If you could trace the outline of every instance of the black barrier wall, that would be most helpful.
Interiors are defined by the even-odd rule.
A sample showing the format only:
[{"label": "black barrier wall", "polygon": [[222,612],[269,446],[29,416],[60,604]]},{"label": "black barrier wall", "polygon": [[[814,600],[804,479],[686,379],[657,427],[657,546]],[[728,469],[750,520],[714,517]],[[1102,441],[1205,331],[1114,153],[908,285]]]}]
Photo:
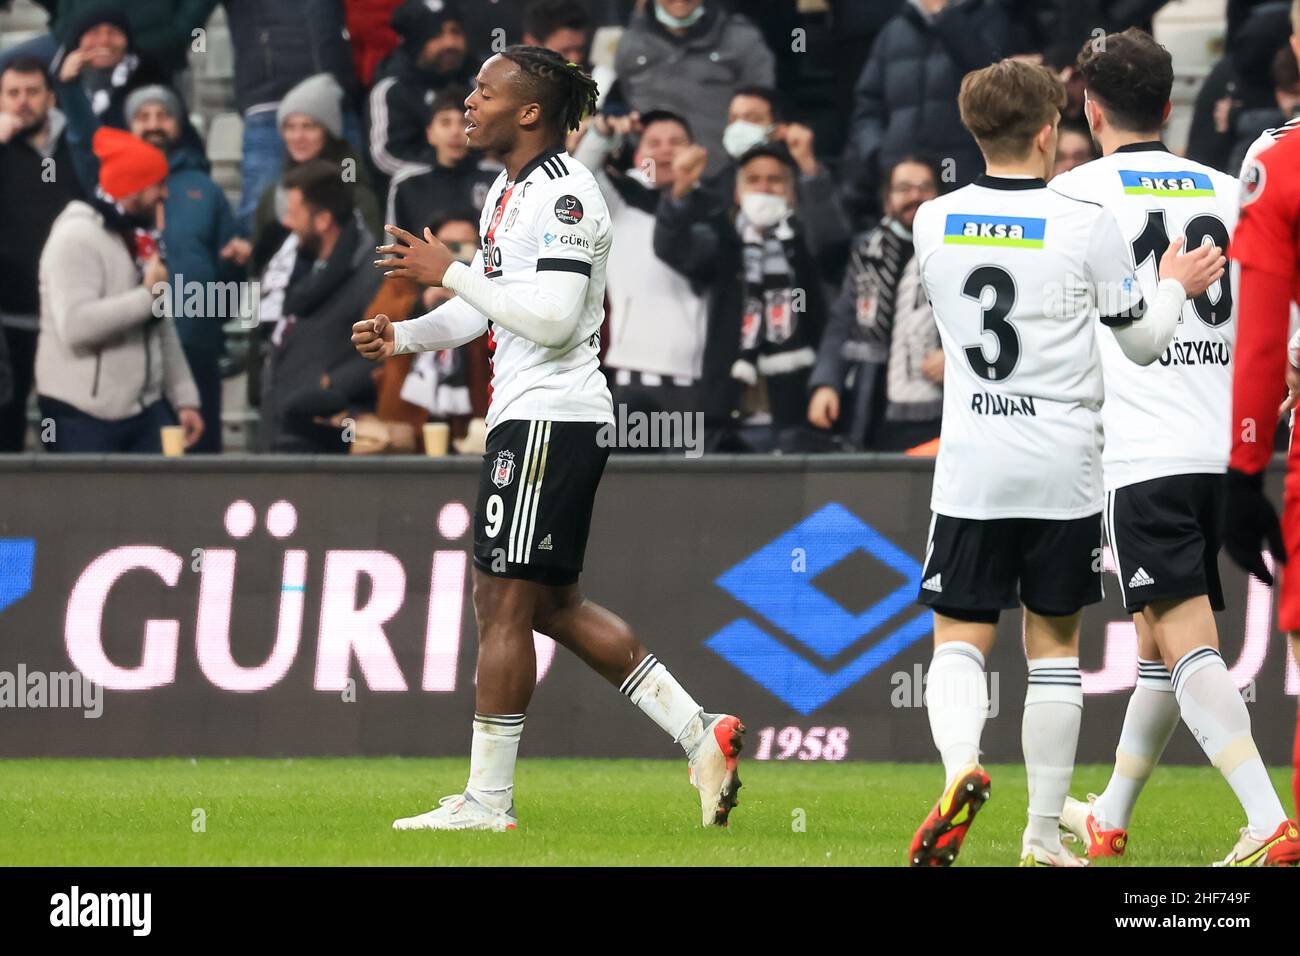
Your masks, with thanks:
[{"label": "black barrier wall", "polygon": [[[477,462],[361,459],[81,460],[34,455],[0,462],[0,756],[466,754],[474,691],[475,645],[469,557]],[[798,760],[934,760],[921,689],[930,654],[931,616],[914,604],[929,521],[930,463],[898,457],[614,459],[601,486],[582,586],[589,597],[619,612],[707,709],[739,713],[747,723],[749,758]],[[537,635],[539,685],[528,715],[527,756],[674,756],[675,748],[628,701],[543,636]],[[1256,739],[1270,764],[1289,761],[1299,678],[1275,626],[1272,593],[1222,560],[1228,607],[1219,617],[1224,654],[1250,705]],[[1107,601],[1085,612],[1082,660],[1086,696],[1080,761],[1110,760],[1135,674],[1135,635],[1108,574]],[[993,710],[983,741],[988,760],[1018,760],[1024,669],[1018,615],[1007,613],[988,669]],[[1203,760],[1188,732],[1179,730],[1167,753],[1171,762]],[[97,701],[75,672],[104,688]]]}]

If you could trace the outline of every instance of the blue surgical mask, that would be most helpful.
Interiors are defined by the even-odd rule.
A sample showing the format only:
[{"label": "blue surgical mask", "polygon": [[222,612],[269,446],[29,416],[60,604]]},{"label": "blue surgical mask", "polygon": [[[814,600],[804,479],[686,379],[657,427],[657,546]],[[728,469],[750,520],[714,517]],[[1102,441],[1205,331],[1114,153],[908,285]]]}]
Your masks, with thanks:
[{"label": "blue surgical mask", "polygon": [[661,4],[656,0],[655,5],[655,16],[659,23],[669,28],[676,29],[683,29],[688,28],[697,22],[704,15],[704,4],[702,3],[686,16],[680,18],[667,13]]}]

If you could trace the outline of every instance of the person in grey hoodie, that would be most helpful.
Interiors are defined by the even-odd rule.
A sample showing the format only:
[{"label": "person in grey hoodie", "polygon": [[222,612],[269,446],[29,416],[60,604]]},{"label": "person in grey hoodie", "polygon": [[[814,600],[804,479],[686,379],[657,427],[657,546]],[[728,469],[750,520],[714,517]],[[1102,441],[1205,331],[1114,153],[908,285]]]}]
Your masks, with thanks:
[{"label": "person in grey hoodie", "polygon": [[121,130],[101,126],[92,144],[99,161],[99,196],[89,202],[73,200],[55,220],[39,261],[40,321],[35,381],[41,418],[40,438],[55,452],[160,452],[162,427],[180,421],[188,445],[194,445],[204,430],[198,395],[173,322],[166,312],[167,268],[159,255],[155,225],[158,207],[166,195],[167,159],[159,149]]},{"label": "person in grey hoodie", "polygon": [[728,107],[734,93],[742,87],[773,87],[775,83],[775,58],[757,27],[743,16],[728,11],[712,0],[652,0],[633,20],[620,41],[615,63],[619,86],[628,106],[634,111],[667,110],[685,117],[694,132],[696,143],[705,148],[709,158],[705,176],[717,175],[729,158],[723,147],[723,129],[727,125]]}]

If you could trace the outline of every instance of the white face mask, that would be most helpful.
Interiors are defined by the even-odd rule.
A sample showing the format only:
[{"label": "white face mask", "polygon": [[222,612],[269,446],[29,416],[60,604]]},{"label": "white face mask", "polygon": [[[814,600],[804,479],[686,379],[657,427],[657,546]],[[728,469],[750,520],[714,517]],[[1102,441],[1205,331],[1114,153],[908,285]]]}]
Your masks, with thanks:
[{"label": "white face mask", "polygon": [[733,159],[737,159],[751,148],[765,141],[771,132],[772,127],[746,121],[739,120],[728,124],[723,133],[722,140],[723,147]]},{"label": "white face mask", "polygon": [[784,196],[758,192],[748,192],[741,195],[740,209],[748,223],[761,230],[765,230],[776,225],[784,219],[790,212],[789,200]]},{"label": "white face mask", "polygon": [[704,14],[704,4],[702,3],[684,17],[676,17],[668,13],[657,1],[654,6],[654,12],[657,20],[666,27],[680,29],[688,28],[698,21]]}]

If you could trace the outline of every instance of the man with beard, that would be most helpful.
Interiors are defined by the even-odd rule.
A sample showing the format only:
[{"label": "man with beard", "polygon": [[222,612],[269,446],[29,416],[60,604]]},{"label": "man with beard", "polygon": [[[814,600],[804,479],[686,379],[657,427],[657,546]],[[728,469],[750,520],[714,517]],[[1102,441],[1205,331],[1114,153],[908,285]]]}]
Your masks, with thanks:
[{"label": "man with beard", "polygon": [[466,40],[459,9],[452,0],[410,0],[393,13],[392,24],[402,43],[380,66],[376,75],[382,77],[375,83],[368,101],[369,148],[374,166],[383,177],[393,177],[405,163],[422,161],[427,145],[426,130],[433,98],[450,87],[461,94],[469,87],[470,74],[466,66]]},{"label": "man with beard", "polygon": [[942,413],[943,354],[936,326],[915,265],[911,232],[912,221],[920,205],[938,195],[939,172],[931,161],[909,156],[896,163],[888,173],[882,199],[885,216],[879,225],[864,234],[853,249],[841,292],[834,304],[810,382],[809,422],[819,429],[837,429],[851,447],[858,449],[905,450],[937,436]]},{"label": "man with beard", "polygon": [[[165,153],[169,166],[163,235],[171,281],[170,306],[185,355],[199,390],[203,420],[210,425],[192,451],[212,454],[221,452],[221,386],[220,359],[224,349],[223,324],[241,314],[236,282],[252,249],[247,240],[237,235],[236,221],[224,193],[205,171],[203,158],[181,144],[181,120],[183,113],[178,97],[168,87],[157,85],[135,90],[126,101],[125,112],[132,133]],[[197,288],[202,296],[191,294]]]},{"label": "man with beard", "polygon": [[0,209],[5,210],[6,226],[0,233],[0,298],[0,355],[7,351],[10,377],[9,400],[0,400],[0,452],[20,452],[24,448],[27,400],[32,384],[39,323],[38,261],[52,223],[69,201],[82,195],[76,176],[57,173],[72,168],[64,132],[65,120],[55,101],[41,61],[29,58],[13,60],[0,75]]},{"label": "man with beard", "polygon": [[160,258],[154,224],[166,191],[167,159],[160,150],[122,130],[100,128],[92,144],[99,163],[99,196],[89,201],[74,200],[56,217],[39,261],[40,333],[36,357],[35,383],[41,415],[53,424],[41,434],[54,452],[161,452],[160,428],[181,421],[188,446],[196,442],[204,430],[196,388],[164,301],[156,301],[167,289],[167,268]]},{"label": "man with beard", "polygon": [[375,239],[355,210],[354,194],[338,165],[318,158],[298,166],[285,176],[285,225],[297,239],[298,254],[267,363],[259,444],[264,451],[327,454],[347,454],[352,431],[342,428],[345,414],[373,405],[374,387],[369,362],[357,355],[350,342],[351,325],[373,299],[381,280],[370,264]]}]

